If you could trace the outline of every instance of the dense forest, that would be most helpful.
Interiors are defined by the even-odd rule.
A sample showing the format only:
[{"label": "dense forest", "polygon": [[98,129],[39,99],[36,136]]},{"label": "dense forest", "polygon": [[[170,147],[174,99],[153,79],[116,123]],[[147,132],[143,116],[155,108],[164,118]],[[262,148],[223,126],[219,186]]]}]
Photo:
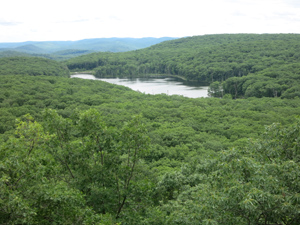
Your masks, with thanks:
[{"label": "dense forest", "polygon": [[68,68],[64,65],[52,60],[36,57],[26,57],[22,56],[24,57],[8,57],[0,58],[0,76],[5,75],[27,75],[36,76],[41,75],[52,76],[69,77],[69,72]]},{"label": "dense forest", "polygon": [[[224,44],[229,51],[230,40],[240,38],[244,43],[248,40],[265,43],[273,35],[242,35],[210,35],[169,41],[146,49],[132,52],[92,54],[62,63],[47,59],[31,57],[10,57],[0,59],[0,224],[138,224],[175,224],[236,225],[263,224],[298,225],[300,221],[300,117],[300,99],[296,96],[283,97],[286,92],[269,97],[245,95],[241,93],[226,92],[224,84],[231,79],[243,79],[251,77],[263,77],[262,72],[251,72],[236,76],[211,81],[211,95],[223,93],[216,98],[188,98],[176,95],[153,95],[136,92],[126,87],[110,84],[106,82],[69,78],[69,69],[76,69],[100,71],[102,62],[104,67],[113,61],[124,60],[124,64],[133,62],[125,57],[144,54],[148,59],[155,51],[169,46],[169,52],[175,46],[173,53],[179,50],[178,45],[183,42],[182,60],[194,62],[183,57],[199,47],[210,49]],[[297,69],[287,59],[285,67],[278,64],[280,77],[272,77],[276,81],[290,82],[291,74],[297,75]],[[287,52],[294,50],[297,35],[286,35],[287,41],[277,48],[285,46]],[[261,71],[271,71],[277,65],[265,64],[261,58],[253,67],[265,67]],[[207,55],[207,62],[217,62],[218,54],[210,59]],[[198,46],[196,39],[203,39],[203,46]],[[170,60],[167,55],[160,58],[160,62]],[[279,37],[283,39],[283,35],[274,35],[275,43]],[[285,55],[283,50],[277,57]],[[98,60],[105,56],[107,61]],[[179,76],[189,77],[182,74],[173,74]],[[270,52],[276,51],[269,46]],[[232,56],[232,62],[238,60]],[[290,46],[286,42],[291,39]]]},{"label": "dense forest", "polygon": [[225,34],[223,35],[210,35],[200,36],[178,39],[161,43],[145,49],[121,53],[96,53],[83,56],[72,59],[67,62],[68,67],[72,70],[93,70],[96,77],[120,77],[149,76],[149,74],[157,74],[177,76],[189,80],[212,84],[211,89],[212,96],[219,97],[229,94],[234,98],[243,97],[275,97],[292,98],[296,96],[300,97],[300,73],[300,57],[299,53],[300,49],[300,35],[296,34],[265,34],[261,35],[255,34]]}]

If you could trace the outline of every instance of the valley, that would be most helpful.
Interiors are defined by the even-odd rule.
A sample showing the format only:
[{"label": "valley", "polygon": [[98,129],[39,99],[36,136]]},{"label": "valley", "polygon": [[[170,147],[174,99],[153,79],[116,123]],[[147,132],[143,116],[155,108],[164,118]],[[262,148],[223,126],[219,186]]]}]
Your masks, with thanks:
[{"label": "valley", "polygon": [[[96,52],[64,60],[55,60],[24,55],[0,58],[0,224],[54,224],[123,224],[209,224],[213,225],[220,224],[275,224],[296,225],[300,223],[299,203],[300,175],[300,101],[299,66],[300,34],[224,34],[196,36],[165,41],[146,48],[123,52]],[[154,74],[159,78],[170,76],[180,76],[192,83],[196,81],[209,85],[207,93],[210,97],[186,97],[179,94],[154,94],[135,91],[127,87],[98,80],[69,78],[75,72],[89,71],[98,79],[146,79]]]}]

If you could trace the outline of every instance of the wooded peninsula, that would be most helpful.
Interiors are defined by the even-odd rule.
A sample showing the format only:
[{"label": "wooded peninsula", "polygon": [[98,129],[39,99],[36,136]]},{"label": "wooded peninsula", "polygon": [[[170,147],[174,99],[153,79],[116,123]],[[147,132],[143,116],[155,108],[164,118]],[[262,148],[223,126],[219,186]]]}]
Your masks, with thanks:
[{"label": "wooded peninsula", "polygon": [[[0,224],[98,224],[111,225],[156,224],[254,225],[265,224],[300,225],[300,52],[300,34],[221,34],[189,37],[165,41],[147,48],[125,52],[97,52],[76,57],[63,61],[57,61],[43,57],[19,56],[0,58]],[[153,95],[136,92],[126,87],[99,81],[70,78],[70,72],[90,71],[97,77],[123,77],[174,76],[209,85],[209,98],[189,98],[178,95],[169,96],[165,94]]]}]

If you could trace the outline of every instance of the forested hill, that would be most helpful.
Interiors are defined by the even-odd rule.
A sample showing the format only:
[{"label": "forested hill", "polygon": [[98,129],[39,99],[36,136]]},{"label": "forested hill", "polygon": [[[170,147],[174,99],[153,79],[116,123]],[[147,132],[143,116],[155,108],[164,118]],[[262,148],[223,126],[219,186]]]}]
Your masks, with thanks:
[{"label": "forested hill", "polygon": [[[151,74],[174,75],[183,77],[188,80],[206,82],[210,84],[214,83],[212,88],[212,95],[219,96],[227,93],[235,97],[260,97],[264,96],[269,97],[281,97],[291,98],[300,95],[299,91],[297,87],[300,86],[298,82],[300,65],[300,35],[296,34],[223,34],[221,35],[209,35],[189,37],[168,41],[140,50],[122,53],[96,53],[83,56],[72,59],[67,62],[69,69],[74,71],[85,70],[94,70],[96,76],[101,77],[114,77],[143,76]],[[215,83],[215,81],[227,81],[222,83]],[[234,79],[228,79],[233,77],[238,77]]]},{"label": "forested hill", "polygon": [[43,58],[35,57],[6,57],[4,58],[0,58],[0,76],[3,75],[27,75],[36,76],[41,75],[52,76],[69,77],[69,72],[68,68],[60,63],[53,60]]},{"label": "forested hill", "polygon": [[[300,225],[300,121],[298,117],[300,110],[300,98],[265,98],[229,99],[229,94],[221,98],[188,98],[177,95],[152,95],[134,91],[126,87],[95,80],[68,78],[69,69],[63,64],[55,61],[32,57],[14,57],[0,59],[0,224],[11,224],[30,225],[34,224],[51,225],[55,224],[98,225],[157,225]],[[213,71],[211,90],[212,95],[223,94],[231,80],[238,98],[241,79],[250,78],[241,87],[254,87],[258,84],[274,80],[281,87],[291,85],[296,89],[299,70],[297,66],[297,35],[213,35],[187,38],[154,46],[144,50],[119,54],[94,54],[84,58],[78,58],[78,63],[68,65],[81,65],[81,69],[92,68],[101,76],[101,68],[127,75],[136,68],[172,74],[172,69],[189,67],[193,71],[198,66]],[[217,70],[229,71],[225,81],[216,81]],[[243,65],[249,65],[252,59],[253,65],[243,71]],[[165,65],[169,65],[169,72],[163,71]],[[234,73],[233,64],[241,70]],[[272,87],[270,82],[265,88]],[[148,74],[144,72],[132,75]],[[259,88],[260,94],[265,89]],[[288,88],[281,96],[286,95]],[[253,80],[258,83],[248,83]]]}]

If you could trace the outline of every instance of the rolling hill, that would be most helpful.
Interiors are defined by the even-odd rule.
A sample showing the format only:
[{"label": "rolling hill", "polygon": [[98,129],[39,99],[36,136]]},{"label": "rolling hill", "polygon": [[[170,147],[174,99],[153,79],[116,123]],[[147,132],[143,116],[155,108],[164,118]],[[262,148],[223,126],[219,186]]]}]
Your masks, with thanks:
[{"label": "rolling hill", "polygon": [[23,53],[36,54],[51,54],[48,58],[54,57],[60,55],[61,51],[69,50],[84,50],[83,55],[87,52],[121,52],[139,49],[147,47],[168,40],[176,39],[171,37],[155,38],[150,37],[148,38],[103,38],[87,39],[75,41],[50,41],[34,42],[34,41],[15,43],[0,43],[0,52],[7,51],[14,51]]},{"label": "rolling hill", "polygon": [[296,96],[300,96],[299,84],[300,72],[300,34],[223,34],[221,35],[208,35],[183,38],[164,42],[147,48],[134,51],[118,53],[95,53],[71,59],[67,63],[69,69],[74,71],[87,70],[94,70],[94,74],[99,77],[130,77],[149,76],[149,74],[160,74],[166,76],[179,76],[187,80],[201,82],[205,82],[213,85],[211,89],[211,95],[218,97],[229,94],[235,98],[240,97],[283,97],[292,98]]},{"label": "rolling hill", "polygon": [[[63,62],[37,57],[7,57],[0,60],[0,224],[96,224],[109,225],[113,224],[148,225],[158,224],[253,225],[300,225],[300,130],[299,65],[299,35],[252,35],[244,34],[239,35],[211,35],[186,38],[162,43],[146,49],[119,53],[92,53]],[[146,76],[151,73],[178,76],[191,80],[203,80],[211,83],[211,95],[221,94],[222,98],[189,98],[178,95],[153,95],[134,91],[126,87],[101,81],[69,78],[69,70],[66,65],[75,70],[93,69],[97,76]],[[59,55],[78,54],[85,50],[60,50]],[[230,95],[244,99],[229,99]],[[33,48],[28,42],[28,50]]]}]

